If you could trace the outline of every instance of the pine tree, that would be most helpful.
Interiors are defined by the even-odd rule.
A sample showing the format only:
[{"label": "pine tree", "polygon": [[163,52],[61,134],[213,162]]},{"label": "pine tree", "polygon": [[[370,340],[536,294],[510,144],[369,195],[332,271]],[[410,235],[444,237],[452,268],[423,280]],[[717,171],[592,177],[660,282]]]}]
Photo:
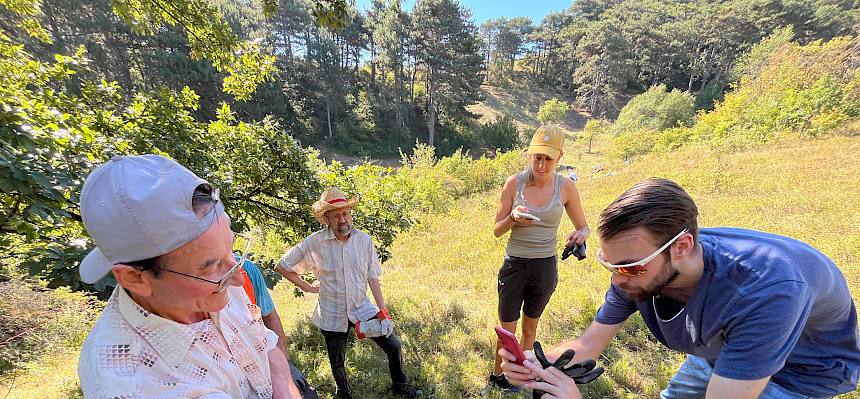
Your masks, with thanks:
[{"label": "pine tree", "polygon": [[413,9],[412,26],[418,60],[425,69],[427,85],[427,94],[426,119],[428,131],[428,144],[434,146],[435,130],[440,114],[454,120],[467,114],[465,106],[475,102],[478,97],[478,89],[482,80],[481,67],[480,42],[475,25],[471,22],[469,12],[463,9],[453,0],[419,0]]}]

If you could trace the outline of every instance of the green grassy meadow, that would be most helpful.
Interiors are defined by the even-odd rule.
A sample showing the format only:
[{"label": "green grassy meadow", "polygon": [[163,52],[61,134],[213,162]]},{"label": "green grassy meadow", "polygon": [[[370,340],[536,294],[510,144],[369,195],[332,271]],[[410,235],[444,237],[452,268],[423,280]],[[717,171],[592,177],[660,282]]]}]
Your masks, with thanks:
[{"label": "green grassy meadow", "polygon": [[[792,236],[811,243],[832,258],[844,271],[855,299],[860,291],[860,170],[860,137],[840,137],[811,141],[788,139],[749,152],[718,155],[703,147],[644,157],[630,164],[604,164],[599,172],[591,167],[602,158],[597,154],[584,154],[585,144],[570,140],[563,163],[576,165],[581,178],[578,184],[589,223],[594,230],[600,210],[625,189],[642,178],[657,176],[673,179],[687,189],[699,205],[700,226],[738,226]],[[491,229],[498,193],[491,192],[459,201],[443,214],[425,215],[421,224],[396,239],[392,258],[384,264],[383,291],[403,342],[407,375],[431,398],[499,398],[500,392],[482,392],[493,361],[494,336],[492,328],[496,323],[496,273],[501,263],[507,238],[494,238]],[[584,389],[586,398],[655,398],[684,356],[665,349],[652,339],[640,319],[635,315],[599,361],[608,371]],[[590,258],[583,261],[567,260],[559,264],[560,282],[539,326],[538,339],[547,346],[579,334],[590,322],[609,283],[609,274]],[[335,391],[321,334],[308,322],[316,299],[315,295],[294,298],[292,285],[284,281],[272,291],[290,341],[291,356],[326,399]],[[0,381],[0,398],[80,398],[76,380],[77,347],[70,347],[48,355]],[[356,398],[386,398],[390,382],[384,354],[369,341],[352,341],[346,364]],[[588,240],[590,257],[597,242],[594,234]],[[573,228],[567,220],[559,231],[561,236]],[[856,391],[841,398],[860,398]]]}]

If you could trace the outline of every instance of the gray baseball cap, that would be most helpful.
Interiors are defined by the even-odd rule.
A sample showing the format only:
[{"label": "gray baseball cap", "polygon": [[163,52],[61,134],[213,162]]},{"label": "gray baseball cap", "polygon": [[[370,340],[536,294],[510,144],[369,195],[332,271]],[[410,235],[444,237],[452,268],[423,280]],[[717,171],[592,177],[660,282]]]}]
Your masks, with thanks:
[{"label": "gray baseball cap", "polygon": [[159,155],[144,155],[140,156],[116,156],[90,173],[83,186],[80,203],[82,220],[96,247],[82,261],[79,271],[82,281],[92,284],[104,277],[115,264],[143,260],[166,254],[186,244],[203,234],[224,209],[215,192],[216,205],[210,212],[216,212],[212,217],[199,218],[192,209],[192,196],[197,186],[209,183],[175,161]]}]

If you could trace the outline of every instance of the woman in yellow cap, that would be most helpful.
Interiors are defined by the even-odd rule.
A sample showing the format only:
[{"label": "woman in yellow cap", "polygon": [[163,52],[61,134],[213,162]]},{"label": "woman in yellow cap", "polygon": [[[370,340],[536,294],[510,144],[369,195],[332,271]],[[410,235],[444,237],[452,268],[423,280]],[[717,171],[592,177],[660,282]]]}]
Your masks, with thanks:
[{"label": "woman in yellow cap", "polygon": [[[499,317],[501,326],[511,332],[515,332],[521,310],[523,315],[521,344],[524,350],[531,350],[535,340],[538,321],[558,283],[557,260],[557,232],[564,212],[570,218],[576,230],[567,237],[567,243],[583,244],[590,233],[581,204],[577,188],[573,180],[565,178],[555,172],[557,164],[562,155],[565,135],[558,126],[552,125],[537,129],[528,148],[528,164],[525,170],[519,174],[508,177],[503,187],[493,230],[496,238],[511,230],[504,261],[498,275]],[[501,358],[496,354],[494,373],[489,376],[489,383],[508,390],[515,390],[501,374]]]}]

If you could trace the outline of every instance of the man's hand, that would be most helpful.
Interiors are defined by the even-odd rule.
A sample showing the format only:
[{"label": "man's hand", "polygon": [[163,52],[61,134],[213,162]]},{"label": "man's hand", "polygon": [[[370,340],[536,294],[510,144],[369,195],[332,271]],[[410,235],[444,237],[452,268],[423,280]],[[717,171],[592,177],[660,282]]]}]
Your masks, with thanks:
[{"label": "man's hand", "polygon": [[[516,386],[520,386],[537,379],[537,375],[528,368],[523,365],[516,364],[516,356],[505,349],[501,348],[498,353],[502,359],[501,367],[506,378],[510,383]],[[539,364],[533,352],[529,350],[524,352],[526,359],[526,363],[531,362],[535,364]]]},{"label": "man's hand", "polygon": [[276,268],[276,270],[297,287],[305,292],[315,293],[319,293],[319,281],[316,281],[313,285],[309,283],[296,272],[288,271],[283,267],[285,266],[279,264]]},{"label": "man's hand", "polygon": [[555,367],[551,367],[544,369],[538,364],[527,360],[524,364],[529,370],[537,376],[537,380],[529,382],[524,386],[537,391],[544,392],[542,399],[580,399],[581,395],[575,381],[563,372]]},{"label": "man's hand", "polygon": [[585,384],[599,377],[605,371],[600,367],[596,367],[596,362],[592,359],[588,359],[571,365],[567,365],[572,361],[576,353],[574,349],[568,349],[553,362],[550,362],[544,354],[540,342],[534,341],[534,350],[535,356],[544,369],[551,368],[556,368],[572,379],[578,384]]},{"label": "man's hand", "polygon": [[386,319],[394,321],[393,320],[390,315],[388,309],[385,307],[378,311],[376,315],[379,320],[384,320]]},{"label": "man's hand", "polygon": [[318,281],[313,284],[306,283],[307,285],[308,286],[303,289],[305,292],[314,293],[319,293],[320,287],[319,281]]}]

